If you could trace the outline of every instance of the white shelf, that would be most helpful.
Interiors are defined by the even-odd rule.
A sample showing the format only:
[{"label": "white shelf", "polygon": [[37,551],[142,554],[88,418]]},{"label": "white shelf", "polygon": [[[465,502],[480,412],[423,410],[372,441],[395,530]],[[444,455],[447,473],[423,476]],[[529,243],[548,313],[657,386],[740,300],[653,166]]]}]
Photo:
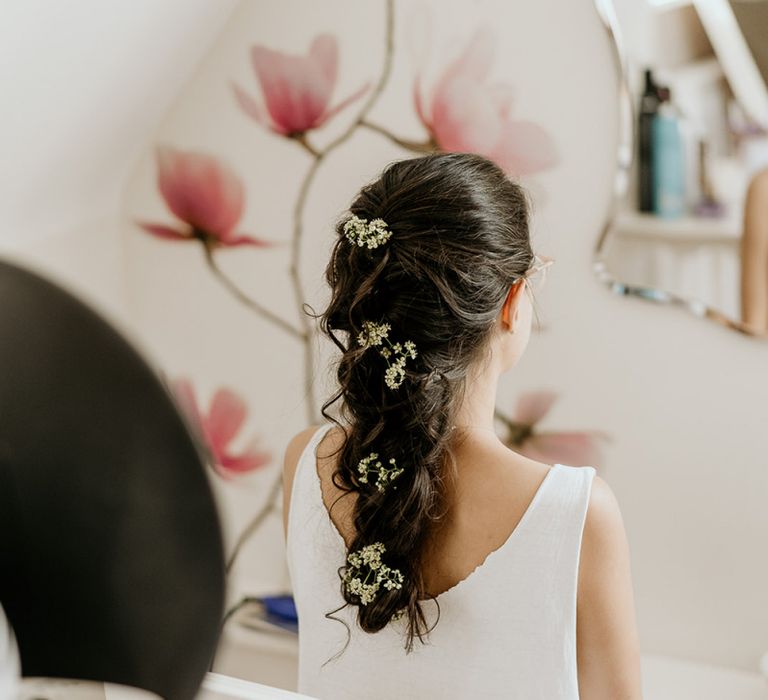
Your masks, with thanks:
[{"label": "white shelf", "polygon": [[734,244],[740,240],[742,233],[742,223],[740,215],[731,214],[721,218],[700,217],[688,215],[674,219],[665,219],[655,215],[631,211],[620,212],[613,223],[612,230],[614,234],[623,238],[645,239],[656,242],[688,244],[698,243],[707,244],[717,243],[722,244]]}]

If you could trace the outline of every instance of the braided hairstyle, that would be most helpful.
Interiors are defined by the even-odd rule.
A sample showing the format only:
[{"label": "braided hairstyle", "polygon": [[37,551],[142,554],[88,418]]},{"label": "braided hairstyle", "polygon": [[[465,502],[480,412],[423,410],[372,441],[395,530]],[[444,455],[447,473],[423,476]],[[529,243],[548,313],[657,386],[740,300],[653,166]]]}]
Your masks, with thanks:
[{"label": "braided hairstyle", "polygon": [[[322,415],[343,428],[346,438],[339,450],[333,483],[344,491],[357,493],[353,512],[354,536],[350,553],[381,543],[381,561],[401,574],[401,586],[382,586],[372,600],[346,586],[349,564],[338,569],[345,604],[357,606],[357,622],[369,634],[381,630],[394,618],[406,618],[405,650],[412,651],[415,637],[424,642],[429,629],[421,604],[433,598],[425,590],[422,572],[427,542],[446,511],[446,483],[454,461],[449,447],[454,416],[462,401],[467,375],[473,364],[487,356],[492,331],[512,282],[526,273],[533,260],[528,227],[528,210],[525,192],[490,161],[475,154],[441,153],[391,163],[376,180],[363,188],[350,207],[352,216],[367,220],[382,219],[392,234],[385,244],[372,248],[352,243],[345,234],[346,219],[337,225],[337,239],[325,275],[331,291],[330,303],[320,316],[320,326],[342,353],[337,366],[338,391],[322,406]],[[405,376],[396,389],[384,383],[388,361],[358,341],[368,322],[389,324],[391,342],[413,341],[419,354],[405,363]],[[394,458],[401,472],[384,490],[362,477],[359,464],[373,453],[385,464]],[[326,412],[339,398],[345,427]]]}]

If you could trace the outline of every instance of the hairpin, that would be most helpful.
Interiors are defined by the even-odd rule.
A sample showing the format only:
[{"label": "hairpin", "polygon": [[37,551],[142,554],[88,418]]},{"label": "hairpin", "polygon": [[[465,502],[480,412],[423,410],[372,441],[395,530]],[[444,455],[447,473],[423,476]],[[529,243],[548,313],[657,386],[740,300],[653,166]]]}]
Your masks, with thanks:
[{"label": "hairpin", "polygon": [[387,227],[387,225],[382,219],[378,218],[369,221],[369,220],[353,215],[345,222],[343,230],[346,236],[349,241],[361,247],[366,245],[368,249],[373,249],[384,243],[391,237],[392,233]]},{"label": "hairpin", "polygon": [[357,336],[358,343],[365,348],[381,346],[385,340],[389,347],[381,347],[379,353],[387,362],[388,367],[385,373],[385,384],[392,389],[398,388],[405,378],[405,364],[408,357],[414,360],[417,356],[416,347],[414,341],[408,340],[403,343],[390,343],[388,337],[391,326],[387,323],[378,324],[374,322],[363,321],[363,329]]}]

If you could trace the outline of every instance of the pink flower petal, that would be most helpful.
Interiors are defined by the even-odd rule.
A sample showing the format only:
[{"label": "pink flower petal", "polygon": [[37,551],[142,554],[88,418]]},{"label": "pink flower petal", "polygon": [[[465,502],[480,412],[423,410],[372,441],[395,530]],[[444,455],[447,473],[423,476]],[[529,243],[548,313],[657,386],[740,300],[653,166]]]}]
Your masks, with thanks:
[{"label": "pink flower petal", "polygon": [[527,440],[517,451],[533,459],[549,463],[558,463],[571,466],[594,466],[601,461],[601,452],[598,440],[603,436],[599,433],[577,432],[553,432],[537,434]]},{"label": "pink flower petal", "polygon": [[203,419],[200,413],[195,396],[195,391],[191,381],[185,378],[180,378],[171,382],[171,390],[178,406],[187,418],[199,428],[202,430],[203,424]]},{"label": "pink flower petal", "polygon": [[228,444],[238,431],[245,419],[246,411],[244,402],[231,390],[221,389],[215,393],[208,416],[203,416],[200,412],[192,383],[187,378],[180,378],[169,384],[177,405],[195,429],[200,432],[200,436],[209,452],[211,463],[215,470],[224,477],[253,470],[269,463],[273,457],[266,450],[260,449],[255,439],[239,454],[231,454],[227,449]]},{"label": "pink flower petal", "polygon": [[247,409],[244,401],[232,391],[228,389],[219,389],[213,397],[206,422],[207,429],[211,440],[214,451],[218,454],[223,453],[226,447],[235,436],[245,420]]},{"label": "pink flower petal", "polygon": [[220,236],[219,240],[222,246],[229,247],[247,246],[264,247],[269,247],[277,245],[279,243],[244,235],[238,235],[230,233],[225,236]]},{"label": "pink flower petal", "polygon": [[232,473],[245,473],[257,469],[270,463],[272,457],[269,453],[258,450],[254,444],[241,454],[236,456],[227,454],[222,455],[217,462],[218,471],[224,476],[228,476]]},{"label": "pink flower petal", "polygon": [[178,241],[178,240],[185,241],[192,240],[192,237],[188,234],[168,226],[141,222],[137,222],[140,227],[152,235],[162,239]]},{"label": "pink flower petal", "polygon": [[225,234],[233,228],[240,219],[244,204],[244,189],[241,181],[234,172],[216,158],[202,153],[178,151],[169,147],[159,147],[157,153],[159,169],[158,186],[171,211],[182,220],[194,227],[214,235]]},{"label": "pink flower petal", "polygon": [[337,42],[331,35],[321,35],[314,40],[308,56],[294,56],[260,46],[254,46],[251,53],[252,63],[263,92],[267,110],[274,124],[287,134],[302,133],[316,125],[326,111],[335,82]]},{"label": "pink flower petal", "polygon": [[329,98],[337,80],[338,58],[338,49],[336,40],[331,34],[321,34],[314,39],[310,47],[309,56],[312,65],[317,67],[324,80],[328,93]]},{"label": "pink flower petal", "polygon": [[460,56],[443,72],[434,89],[431,107],[431,128],[434,137],[441,149],[448,151],[473,152],[485,155],[495,147],[501,134],[502,125],[498,105],[493,92],[483,83],[491,67],[494,53],[494,38],[488,29],[481,29],[475,33]]},{"label": "pink flower petal", "polygon": [[552,391],[543,390],[524,393],[518,400],[513,420],[524,424],[528,426],[534,426],[548,413],[557,398],[558,394]]},{"label": "pink flower petal", "polygon": [[352,103],[357,100],[369,90],[370,84],[366,83],[360,88],[349,96],[333,107],[326,111],[318,121],[316,126],[320,126]]},{"label": "pink flower petal", "polygon": [[463,51],[443,72],[436,84],[428,108],[423,93],[421,65],[417,69],[413,89],[414,104],[418,117],[430,131],[437,145],[444,151],[475,152],[493,160],[509,174],[515,176],[531,174],[549,168],[558,161],[552,140],[544,129],[530,122],[509,120],[512,102],[512,91],[510,86],[503,84],[488,84],[487,80],[493,61],[495,40],[490,28],[482,28],[475,33]]},{"label": "pink flower petal", "polygon": [[436,92],[432,105],[432,129],[436,142],[442,150],[448,151],[471,152],[486,155],[497,145],[502,131],[502,124],[496,106],[483,86],[466,80],[456,80],[445,84]]},{"label": "pink flower petal", "polygon": [[502,120],[507,120],[510,112],[514,96],[513,90],[511,86],[503,84],[497,84],[488,87],[489,96],[495,104],[499,115]]},{"label": "pink flower petal", "polygon": [[262,105],[235,84],[232,87],[236,98],[243,111],[261,125],[280,134],[285,134],[284,127],[273,123]]},{"label": "pink flower petal", "polygon": [[511,176],[519,176],[532,174],[549,168],[556,164],[558,159],[553,142],[548,133],[540,126],[532,122],[520,121],[509,121],[504,124],[497,146],[487,155]]}]

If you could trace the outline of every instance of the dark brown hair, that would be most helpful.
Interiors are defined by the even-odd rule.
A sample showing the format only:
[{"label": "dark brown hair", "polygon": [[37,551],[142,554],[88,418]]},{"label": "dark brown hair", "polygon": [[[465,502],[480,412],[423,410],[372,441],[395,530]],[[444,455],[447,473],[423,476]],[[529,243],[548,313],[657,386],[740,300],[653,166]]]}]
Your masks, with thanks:
[{"label": "dark brown hair", "polygon": [[[341,590],[347,605],[356,605],[359,626],[370,634],[383,629],[395,615],[407,616],[406,650],[430,631],[421,604],[430,596],[424,589],[422,573],[426,543],[445,512],[445,484],[452,457],[449,447],[453,418],[462,401],[468,370],[487,353],[489,339],[512,282],[525,274],[533,260],[528,227],[528,210],[525,192],[490,161],[474,154],[442,153],[391,163],[376,180],[363,188],[350,207],[351,214],[367,219],[383,218],[393,236],[374,250],[352,244],[343,234],[347,216],[337,225],[337,237],[325,274],[332,296],[321,318],[321,328],[341,351],[337,372],[339,389],[322,407],[323,416],[344,428],[347,436],[339,451],[334,483],[345,492],[356,492],[352,552],[377,541],[385,544],[384,563],[403,572],[402,589],[380,590],[373,601],[363,606],[359,597],[346,590],[340,568]],[[366,321],[391,324],[391,342],[413,341],[419,354],[405,363],[405,380],[396,390],[384,385],[386,362],[378,353],[360,346],[356,339]],[[360,483],[356,465],[373,451],[386,461],[393,457],[405,471],[381,493],[373,483]],[[340,399],[344,426],[328,414],[328,409]]]}]

